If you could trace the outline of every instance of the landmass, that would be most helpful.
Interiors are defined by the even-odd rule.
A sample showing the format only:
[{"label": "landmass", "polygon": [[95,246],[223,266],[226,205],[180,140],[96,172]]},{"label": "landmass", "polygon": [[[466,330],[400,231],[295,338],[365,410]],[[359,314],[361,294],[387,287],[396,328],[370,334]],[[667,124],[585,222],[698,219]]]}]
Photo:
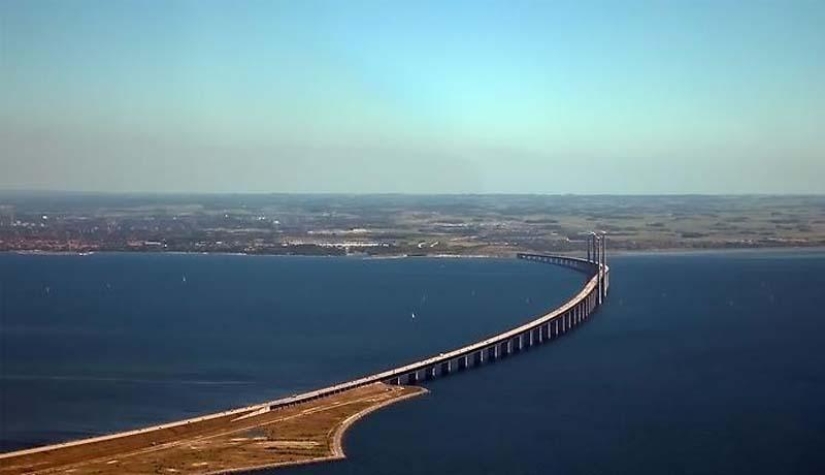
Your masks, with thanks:
[{"label": "landmass", "polygon": [[75,475],[146,474],[208,474],[227,473],[282,466],[322,462],[344,458],[342,439],[344,431],[362,416],[388,405],[425,393],[426,389],[413,386],[392,386],[381,383],[375,383],[312,401],[271,410],[251,408],[203,417],[180,424],[150,428],[123,435],[116,435],[0,455],[0,475],[69,473]]},{"label": "landmass", "polygon": [[501,256],[520,252],[557,253],[581,249],[588,233],[594,229],[607,233],[611,250],[710,249],[825,246],[825,195],[660,196],[498,195],[313,195],[266,194],[232,195],[134,195],[66,193],[0,192],[0,251],[49,252],[211,252],[256,254],[408,256],[413,255],[464,256],[472,255]]}]

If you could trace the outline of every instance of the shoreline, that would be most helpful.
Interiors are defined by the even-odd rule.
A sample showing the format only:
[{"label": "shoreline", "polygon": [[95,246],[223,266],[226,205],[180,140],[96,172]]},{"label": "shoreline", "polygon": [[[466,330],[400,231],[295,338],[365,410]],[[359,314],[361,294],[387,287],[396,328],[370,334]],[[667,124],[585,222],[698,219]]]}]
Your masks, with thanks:
[{"label": "shoreline", "polygon": [[428,394],[429,390],[420,386],[416,386],[418,391],[368,407],[357,413],[350,416],[334,429],[331,439],[331,454],[326,456],[316,457],[311,459],[263,464],[255,466],[243,468],[219,470],[205,473],[204,475],[224,475],[254,472],[271,469],[319,464],[347,459],[343,446],[343,438],[347,431],[356,423],[369,415],[382,409],[410,399]]},{"label": "shoreline", "polygon": [[[546,251],[539,251],[524,249],[515,249],[510,252],[498,254],[402,254],[370,255],[360,254],[338,255],[290,254],[266,254],[226,252],[166,251],[148,252],[121,250],[91,251],[76,252],[66,251],[18,250],[0,250],[0,255],[9,254],[25,256],[63,256],[86,257],[97,255],[178,255],[185,256],[196,255],[248,257],[289,258],[344,258],[351,259],[374,260],[417,259],[423,258],[432,259],[498,259],[511,258],[518,253],[546,253]],[[772,246],[750,247],[718,247],[696,248],[681,247],[667,248],[632,249],[612,249],[611,254],[615,256],[656,255],[672,255],[781,252],[793,253],[808,252],[825,252],[825,245],[814,245],[810,246]],[[553,251],[558,255],[584,255],[579,251]]]},{"label": "shoreline", "polygon": [[723,247],[715,248],[662,248],[639,250],[622,250],[618,249],[610,250],[610,254],[614,256],[655,255],[678,255],[701,254],[720,254],[727,253],[736,254],[777,252],[792,253],[815,252],[825,252],[825,246],[821,245],[815,246],[795,246],[773,247],[733,247],[727,248]]}]

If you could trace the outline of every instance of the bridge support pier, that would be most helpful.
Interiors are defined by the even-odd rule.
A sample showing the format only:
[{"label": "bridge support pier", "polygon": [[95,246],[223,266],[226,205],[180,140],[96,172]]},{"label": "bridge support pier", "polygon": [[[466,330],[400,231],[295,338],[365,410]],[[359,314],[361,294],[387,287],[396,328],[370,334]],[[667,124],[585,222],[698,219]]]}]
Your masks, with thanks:
[{"label": "bridge support pier", "polygon": [[498,345],[493,345],[492,347],[488,347],[486,351],[487,351],[488,361],[493,362],[498,359]]},{"label": "bridge support pier", "polygon": [[435,379],[436,375],[436,368],[435,365],[427,367],[424,371],[425,377],[425,380],[431,380]]},{"label": "bridge support pier", "polygon": [[440,373],[442,376],[445,375],[449,375],[451,372],[451,360],[447,360],[447,361],[442,363],[440,367]]},{"label": "bridge support pier", "polygon": [[458,369],[458,371],[463,371],[467,369],[469,356],[466,355],[464,356],[459,357],[457,365]]}]

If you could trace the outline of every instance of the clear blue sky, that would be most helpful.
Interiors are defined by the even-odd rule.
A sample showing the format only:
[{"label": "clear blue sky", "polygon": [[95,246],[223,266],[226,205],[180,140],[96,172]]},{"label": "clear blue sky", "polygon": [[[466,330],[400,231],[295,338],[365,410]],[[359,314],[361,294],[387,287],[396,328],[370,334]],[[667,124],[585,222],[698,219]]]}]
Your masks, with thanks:
[{"label": "clear blue sky", "polygon": [[0,189],[47,189],[96,191],[303,192],[758,193],[825,193],[825,1],[802,2],[745,0],[623,1],[413,1],[158,1],[0,0]]}]

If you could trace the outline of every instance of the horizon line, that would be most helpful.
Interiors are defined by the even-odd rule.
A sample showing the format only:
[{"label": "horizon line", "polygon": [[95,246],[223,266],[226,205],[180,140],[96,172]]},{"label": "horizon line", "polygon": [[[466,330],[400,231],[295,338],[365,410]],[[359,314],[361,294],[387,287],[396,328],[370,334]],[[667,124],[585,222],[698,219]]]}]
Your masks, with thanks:
[{"label": "horizon line", "polygon": [[632,193],[584,193],[566,192],[562,193],[522,192],[339,192],[317,191],[289,191],[285,192],[273,191],[114,191],[88,190],[69,190],[51,189],[47,190],[31,189],[6,189],[0,188],[0,196],[19,195],[70,195],[79,196],[83,195],[92,196],[143,196],[147,197],[156,196],[253,196],[340,196],[355,197],[386,196],[435,197],[442,196],[446,197],[471,196],[511,196],[582,197],[825,197],[825,192],[734,192],[730,193],[712,192]]}]

